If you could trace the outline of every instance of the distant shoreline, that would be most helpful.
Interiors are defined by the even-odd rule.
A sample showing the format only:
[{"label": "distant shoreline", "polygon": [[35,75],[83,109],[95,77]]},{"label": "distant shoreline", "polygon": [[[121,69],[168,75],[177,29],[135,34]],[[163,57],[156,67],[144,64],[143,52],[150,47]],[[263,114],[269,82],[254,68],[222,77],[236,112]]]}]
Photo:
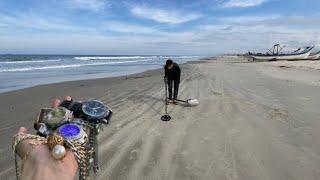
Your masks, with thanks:
[{"label": "distant shoreline", "polygon": [[177,61],[178,64],[182,64],[189,61],[199,61],[203,57],[193,56],[153,56],[145,55],[141,56],[113,55],[75,55],[61,56],[55,55],[51,56],[47,55],[29,55],[25,56],[21,55],[12,55],[8,56],[0,56],[0,63],[2,66],[0,70],[1,77],[0,78],[0,94],[2,93],[9,92],[32,87],[57,83],[102,78],[106,78],[122,76],[127,76],[132,74],[141,73],[145,71],[152,70],[160,68],[166,58],[171,58]]},{"label": "distant shoreline", "polygon": [[[131,73],[123,75],[114,75],[102,77],[94,78],[87,78],[75,80],[65,80],[57,82],[46,83],[40,84],[32,85],[25,87],[16,88],[16,86],[13,86],[11,89],[11,90],[0,92],[0,94],[10,93],[11,92],[23,90],[40,86],[44,86],[48,85],[64,83],[77,82],[83,81],[100,79],[111,78],[115,78],[128,77],[138,75],[145,72],[161,70],[161,68],[157,68],[153,69],[150,69],[143,71]],[[195,63],[199,63],[199,61],[211,59],[213,59],[216,57],[209,57],[207,58],[200,58],[196,60],[191,60],[184,63],[181,64]]]}]

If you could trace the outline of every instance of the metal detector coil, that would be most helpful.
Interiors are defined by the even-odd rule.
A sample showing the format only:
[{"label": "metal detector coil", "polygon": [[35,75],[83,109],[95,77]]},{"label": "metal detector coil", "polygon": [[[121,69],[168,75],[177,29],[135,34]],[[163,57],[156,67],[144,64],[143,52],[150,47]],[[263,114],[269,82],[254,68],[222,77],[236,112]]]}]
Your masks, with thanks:
[{"label": "metal detector coil", "polygon": [[162,116],[161,115],[161,120],[164,121],[170,121],[171,120],[171,116],[167,114]]}]

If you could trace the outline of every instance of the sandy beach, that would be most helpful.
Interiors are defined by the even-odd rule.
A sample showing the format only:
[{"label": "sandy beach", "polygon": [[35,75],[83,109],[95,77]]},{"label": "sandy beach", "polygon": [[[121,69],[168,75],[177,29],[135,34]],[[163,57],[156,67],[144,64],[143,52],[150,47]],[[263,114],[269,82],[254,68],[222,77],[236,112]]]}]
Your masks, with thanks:
[{"label": "sandy beach", "polygon": [[101,173],[93,179],[105,180],[128,179],[133,180],[152,179],[175,180],[197,179],[206,180],[212,179],[223,180],[300,180],[304,179],[311,180],[320,179],[320,93],[320,71],[316,69],[272,63],[242,63],[243,59],[222,57],[212,60],[205,60],[199,63],[189,63],[181,66],[182,73],[179,98],[183,99],[196,98],[200,101],[200,105],[196,107],[186,107],[182,105],[169,105],[169,114],[174,118],[168,122],[164,122],[159,119],[164,113],[164,93],[163,74],[162,70],[154,70],[143,73],[122,77],[77,81],[46,85],[0,94],[0,179],[13,180],[15,176],[14,162],[11,147],[11,138],[21,125],[27,127],[32,131],[33,122],[40,108],[50,106],[50,101],[55,98],[61,98],[65,95],[72,95],[76,100],[98,99],[109,105],[115,111],[112,121],[99,136]]}]

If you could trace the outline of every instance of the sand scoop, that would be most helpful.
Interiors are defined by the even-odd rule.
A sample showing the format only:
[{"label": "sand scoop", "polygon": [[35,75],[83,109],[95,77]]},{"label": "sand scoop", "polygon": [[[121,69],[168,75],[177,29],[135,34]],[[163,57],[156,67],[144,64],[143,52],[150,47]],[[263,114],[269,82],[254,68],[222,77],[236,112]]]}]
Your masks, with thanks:
[{"label": "sand scoop", "polygon": [[175,100],[181,102],[186,103],[187,106],[195,106],[199,105],[199,101],[197,99],[193,99],[181,100],[177,99]]}]

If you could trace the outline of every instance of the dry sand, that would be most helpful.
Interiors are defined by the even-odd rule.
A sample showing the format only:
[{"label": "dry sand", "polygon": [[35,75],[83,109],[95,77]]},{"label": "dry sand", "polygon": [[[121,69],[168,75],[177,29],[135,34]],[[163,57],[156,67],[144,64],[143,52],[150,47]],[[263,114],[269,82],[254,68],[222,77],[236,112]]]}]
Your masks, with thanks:
[{"label": "dry sand", "polygon": [[[187,64],[182,66],[182,80],[179,98],[197,98],[200,102],[200,106],[191,108],[180,105],[169,105],[169,112],[173,119],[168,122],[162,122],[160,118],[164,111],[164,89],[162,79],[162,72],[158,70],[126,77],[80,81],[41,86],[8,93],[0,94],[1,119],[0,130],[1,135],[0,152],[0,179],[14,179],[14,169],[10,146],[10,138],[20,125],[31,127],[38,109],[43,106],[48,106],[51,99],[68,94],[82,100],[89,99],[99,99],[111,106],[115,113],[111,124],[106,127],[99,137],[100,148],[101,174],[95,179],[128,179],[132,180],[155,179],[175,180],[179,179],[256,180],[282,180],[301,179],[315,180],[320,179],[320,93],[320,86],[308,82],[308,77],[317,76],[320,81],[320,72],[314,71],[274,67],[268,70],[269,65],[262,63],[232,63],[224,60],[221,56],[218,60],[195,64]],[[301,73],[306,80],[299,80]]]},{"label": "dry sand", "polygon": [[305,60],[303,61],[282,61],[264,62],[264,63],[270,66],[273,66],[285,68],[290,68],[307,69],[311,69],[320,70],[320,61],[317,61]]}]

